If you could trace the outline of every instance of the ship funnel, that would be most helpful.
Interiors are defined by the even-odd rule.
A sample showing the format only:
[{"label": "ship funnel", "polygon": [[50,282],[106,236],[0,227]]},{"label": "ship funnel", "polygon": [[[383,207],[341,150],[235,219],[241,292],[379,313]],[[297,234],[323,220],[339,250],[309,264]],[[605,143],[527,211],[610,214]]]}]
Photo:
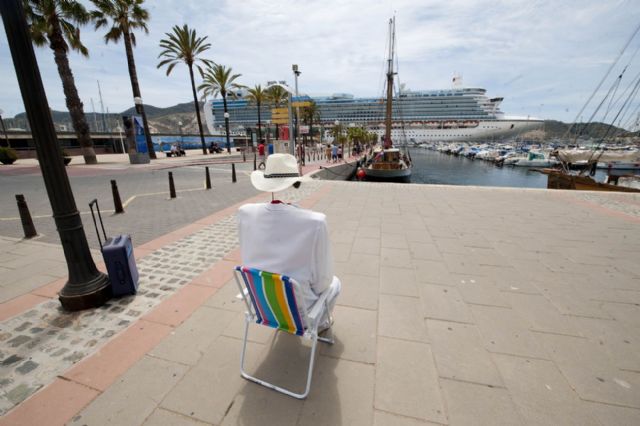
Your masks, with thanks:
[{"label": "ship funnel", "polygon": [[458,74],[454,74],[452,81],[452,87],[455,89],[464,87],[463,86],[463,82],[462,75]]}]

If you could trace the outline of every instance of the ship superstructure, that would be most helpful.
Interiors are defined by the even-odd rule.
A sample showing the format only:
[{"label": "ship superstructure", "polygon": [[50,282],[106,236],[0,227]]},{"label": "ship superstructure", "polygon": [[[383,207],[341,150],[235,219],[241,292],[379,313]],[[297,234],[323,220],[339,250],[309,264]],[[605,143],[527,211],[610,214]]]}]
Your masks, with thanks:
[{"label": "ship superstructure", "polygon": [[[455,87],[451,89],[420,91],[401,90],[393,105],[393,117],[402,117],[402,121],[393,119],[391,138],[417,142],[484,139],[505,137],[542,127],[543,121],[535,118],[506,116],[500,109],[502,97],[489,98],[484,88],[471,88]],[[357,98],[349,94],[335,94],[331,96],[319,97],[299,96],[296,100],[314,100],[319,110],[320,124],[326,127],[333,126],[336,120],[345,125],[363,126],[383,137],[385,130],[385,100],[380,97]],[[255,127],[257,123],[257,107],[244,100],[227,101],[232,128]],[[216,99],[207,103],[209,110],[208,119],[209,129],[212,133],[223,121],[223,111],[222,100]],[[270,120],[270,107],[263,104],[261,112],[263,121]]]}]

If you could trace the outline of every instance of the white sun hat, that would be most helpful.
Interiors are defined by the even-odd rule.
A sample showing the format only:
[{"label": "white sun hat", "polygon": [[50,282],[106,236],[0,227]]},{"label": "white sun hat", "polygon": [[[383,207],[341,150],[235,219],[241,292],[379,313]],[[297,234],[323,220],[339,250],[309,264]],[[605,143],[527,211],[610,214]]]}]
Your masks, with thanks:
[{"label": "white sun hat", "polygon": [[267,157],[264,173],[258,170],[251,172],[251,182],[256,189],[266,192],[276,192],[284,190],[298,182],[303,182],[309,180],[306,177],[300,176],[297,161],[295,157],[289,154],[273,154]]}]

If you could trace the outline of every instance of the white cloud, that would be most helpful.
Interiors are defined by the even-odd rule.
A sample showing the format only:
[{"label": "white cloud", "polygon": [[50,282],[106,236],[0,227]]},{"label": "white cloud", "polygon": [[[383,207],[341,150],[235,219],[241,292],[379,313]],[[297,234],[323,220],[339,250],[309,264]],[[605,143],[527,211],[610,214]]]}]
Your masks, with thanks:
[{"label": "white cloud", "polygon": [[[407,0],[386,2],[324,0],[243,1],[147,0],[150,16],[149,35],[139,34],[135,53],[142,93],[146,103],[158,106],[167,106],[191,100],[191,91],[186,67],[177,67],[169,77],[156,68],[159,40],[175,25],[187,24],[208,37],[212,45],[207,57],[242,74],[241,82],[251,86],[271,80],[292,80],[291,63],[299,64],[302,74],[299,80],[300,90],[311,94],[350,93],[360,96],[381,94],[388,18],[396,11],[400,78],[412,89],[448,88],[454,72],[462,73],[466,85],[486,87],[490,96],[504,96],[503,111],[519,115],[528,114],[571,121],[640,20],[640,4],[636,1],[530,1],[466,0],[434,1]],[[83,30],[83,40],[92,53],[88,60],[72,54],[71,63],[86,111],[91,112],[90,97],[97,104],[97,79],[101,82],[105,103],[111,112],[121,111],[133,105],[123,45],[104,44],[101,34],[88,27]],[[3,81],[0,103],[7,117],[23,111],[19,92],[3,31],[0,37],[0,77]],[[64,97],[51,52],[47,49],[38,49],[37,54],[50,105],[54,109],[65,109]],[[630,52],[640,45],[640,38],[631,45]]]}]

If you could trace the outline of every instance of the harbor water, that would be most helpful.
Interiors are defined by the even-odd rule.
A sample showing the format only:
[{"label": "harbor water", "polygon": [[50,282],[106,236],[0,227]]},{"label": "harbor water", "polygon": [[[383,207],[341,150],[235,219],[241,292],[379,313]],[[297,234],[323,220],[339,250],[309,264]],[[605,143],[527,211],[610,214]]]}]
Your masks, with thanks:
[{"label": "harbor water", "polygon": [[[526,167],[518,167],[508,166],[498,167],[490,162],[479,160],[474,160],[461,156],[456,156],[430,150],[416,148],[410,150],[413,164],[411,183],[418,184],[474,185],[479,186],[513,187],[532,188],[547,188],[547,176],[537,172],[531,171]],[[603,181],[605,174],[599,169],[595,177],[599,181]]]}]

